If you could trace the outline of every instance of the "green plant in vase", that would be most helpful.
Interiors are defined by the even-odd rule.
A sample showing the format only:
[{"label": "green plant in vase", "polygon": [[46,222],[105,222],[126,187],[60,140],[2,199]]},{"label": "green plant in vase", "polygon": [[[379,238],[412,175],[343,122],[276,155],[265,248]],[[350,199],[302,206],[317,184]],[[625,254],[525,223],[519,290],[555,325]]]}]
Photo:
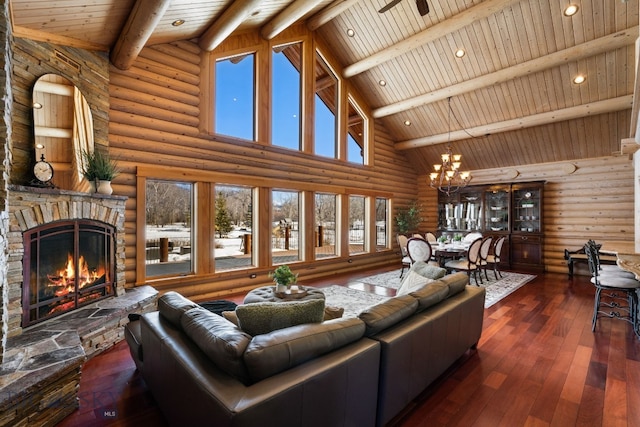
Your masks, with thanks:
[{"label": "green plant in vase", "polygon": [[108,153],[96,150],[92,151],[82,151],[83,164],[83,168],[82,172],[84,177],[95,186],[96,192],[103,194],[112,194],[110,183],[120,172],[117,161],[111,157]]},{"label": "green plant in vase", "polygon": [[276,292],[283,292],[290,288],[291,285],[297,283],[298,275],[292,272],[289,266],[285,265],[281,265],[268,275],[273,279],[276,286]]}]

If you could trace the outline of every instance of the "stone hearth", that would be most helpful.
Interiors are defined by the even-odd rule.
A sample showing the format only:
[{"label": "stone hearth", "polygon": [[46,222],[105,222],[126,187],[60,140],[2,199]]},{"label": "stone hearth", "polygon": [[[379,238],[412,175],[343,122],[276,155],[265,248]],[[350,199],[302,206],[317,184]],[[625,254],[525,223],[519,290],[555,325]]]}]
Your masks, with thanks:
[{"label": "stone hearth", "polygon": [[[124,328],[130,313],[142,314],[156,309],[157,291],[149,286],[125,288],[125,247],[124,218],[126,197],[92,194],[61,190],[16,186],[10,185],[8,195],[8,232],[6,237],[8,246],[6,280],[1,318],[0,338],[3,345],[0,362],[0,426],[31,425],[54,425],[80,406],[78,392],[82,365],[89,358],[111,347],[124,338]],[[98,221],[115,227],[115,296],[86,305],[65,314],[25,328],[21,325],[22,313],[23,260],[25,253],[23,232],[53,222],[78,219]]]}]

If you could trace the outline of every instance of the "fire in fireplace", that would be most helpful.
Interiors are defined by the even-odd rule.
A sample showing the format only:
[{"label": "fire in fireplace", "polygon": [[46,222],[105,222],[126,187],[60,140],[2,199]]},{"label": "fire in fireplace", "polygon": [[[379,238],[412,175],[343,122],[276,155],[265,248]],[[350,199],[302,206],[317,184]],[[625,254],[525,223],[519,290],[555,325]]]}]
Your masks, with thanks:
[{"label": "fire in fireplace", "polygon": [[115,265],[114,261],[115,241],[115,229],[112,225],[90,220],[73,220],[53,223],[34,228],[24,233],[25,254],[23,264],[24,271],[23,294],[23,327],[69,312],[94,301],[114,295]]}]

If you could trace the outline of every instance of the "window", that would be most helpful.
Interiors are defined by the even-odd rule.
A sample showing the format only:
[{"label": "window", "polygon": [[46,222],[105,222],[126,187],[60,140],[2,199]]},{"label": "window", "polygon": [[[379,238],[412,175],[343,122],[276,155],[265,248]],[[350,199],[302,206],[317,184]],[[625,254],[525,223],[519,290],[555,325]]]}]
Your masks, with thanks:
[{"label": "window", "polygon": [[329,258],[337,255],[337,231],[336,227],[337,209],[337,196],[334,194],[327,194],[317,193],[315,196],[315,230],[314,235],[315,259]]},{"label": "window", "polygon": [[365,142],[367,138],[366,132],[367,128],[367,123],[362,112],[355,102],[349,96],[348,105],[347,141],[347,161],[361,164],[365,164]]},{"label": "window", "polygon": [[314,75],[315,79],[315,154],[327,157],[337,158],[337,137],[338,87],[338,80],[335,73],[331,69],[326,62],[317,51],[316,56]]},{"label": "window", "polygon": [[272,55],[272,132],[272,144],[291,149],[299,150],[301,145],[301,75],[301,43],[274,47]]},{"label": "window", "polygon": [[253,248],[253,189],[249,187],[226,185],[215,185],[215,230],[214,253],[216,271],[223,271],[251,267],[255,265],[252,260]]},{"label": "window", "polygon": [[361,196],[349,196],[349,254],[365,253],[366,245],[366,239],[367,233],[365,230],[366,218],[365,214],[366,210],[365,198]]},{"label": "window", "polygon": [[388,230],[388,200],[384,198],[376,198],[375,210],[376,246],[376,251],[384,250],[389,247]]},{"label": "window", "polygon": [[192,183],[184,182],[167,181],[148,179],[146,183],[146,277],[185,274],[193,272],[191,249],[193,245],[192,237],[193,187]]},{"label": "window", "polygon": [[215,74],[215,132],[221,134],[249,140],[255,140],[255,117],[254,113],[255,97],[254,92],[255,72],[254,68],[255,54],[245,54],[216,61]]},{"label": "window", "polygon": [[272,236],[271,240],[272,256],[272,264],[277,265],[301,260],[300,247],[301,249],[299,227],[300,199],[298,191],[272,190]]}]

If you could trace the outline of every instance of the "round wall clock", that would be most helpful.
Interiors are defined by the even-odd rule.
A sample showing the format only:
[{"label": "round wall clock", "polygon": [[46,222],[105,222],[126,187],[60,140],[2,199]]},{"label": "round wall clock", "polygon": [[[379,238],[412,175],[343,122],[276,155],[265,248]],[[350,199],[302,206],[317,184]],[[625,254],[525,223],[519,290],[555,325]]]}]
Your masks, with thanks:
[{"label": "round wall clock", "polygon": [[34,165],[33,171],[36,178],[40,183],[45,184],[49,183],[53,177],[53,168],[51,164],[46,161],[43,153],[40,160]]}]

